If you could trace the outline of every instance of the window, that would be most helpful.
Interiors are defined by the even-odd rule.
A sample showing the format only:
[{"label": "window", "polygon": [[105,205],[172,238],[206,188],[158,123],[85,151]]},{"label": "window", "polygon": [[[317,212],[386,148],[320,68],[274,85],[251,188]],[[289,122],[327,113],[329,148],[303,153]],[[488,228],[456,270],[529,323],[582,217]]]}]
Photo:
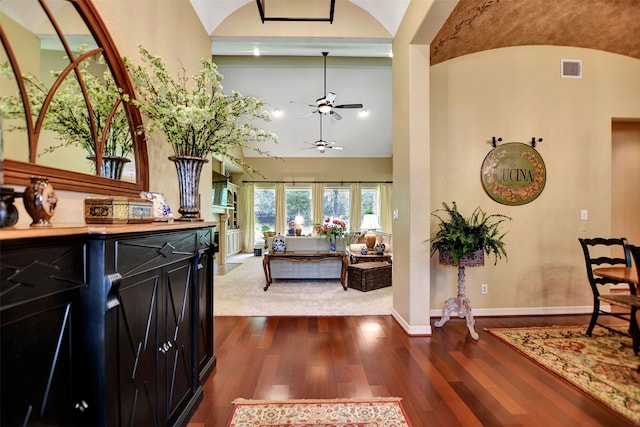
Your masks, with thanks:
[{"label": "window", "polygon": [[378,188],[362,188],[361,193],[361,211],[364,213],[370,211],[375,214],[380,214],[379,207],[379,193]]},{"label": "window", "polygon": [[[296,221],[296,216],[300,215],[303,219],[304,223],[302,226],[302,235],[311,235],[313,228],[312,205],[312,192],[311,188],[296,188],[294,189],[285,189],[286,211],[285,219],[288,224]],[[287,225],[286,230],[290,229]]]},{"label": "window", "polygon": [[323,196],[323,213],[324,217],[329,217],[335,219],[339,219],[348,223],[350,218],[350,190],[347,188],[325,188]]},{"label": "window", "polygon": [[256,233],[256,239],[262,238],[262,231],[275,231],[275,219],[276,215],[275,194],[275,188],[255,188],[254,193],[254,209]]}]

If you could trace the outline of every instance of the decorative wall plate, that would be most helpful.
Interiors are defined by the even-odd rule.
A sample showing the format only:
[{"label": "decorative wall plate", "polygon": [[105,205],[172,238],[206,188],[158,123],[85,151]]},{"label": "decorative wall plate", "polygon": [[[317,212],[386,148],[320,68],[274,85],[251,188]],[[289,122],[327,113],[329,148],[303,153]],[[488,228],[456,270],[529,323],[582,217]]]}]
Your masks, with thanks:
[{"label": "decorative wall plate", "polygon": [[501,204],[510,205],[523,205],[536,199],[542,192],[546,183],[546,168],[542,158],[535,148],[527,144],[516,142],[512,142],[497,146],[488,153],[483,162],[481,170],[481,178],[484,189],[490,197]]}]

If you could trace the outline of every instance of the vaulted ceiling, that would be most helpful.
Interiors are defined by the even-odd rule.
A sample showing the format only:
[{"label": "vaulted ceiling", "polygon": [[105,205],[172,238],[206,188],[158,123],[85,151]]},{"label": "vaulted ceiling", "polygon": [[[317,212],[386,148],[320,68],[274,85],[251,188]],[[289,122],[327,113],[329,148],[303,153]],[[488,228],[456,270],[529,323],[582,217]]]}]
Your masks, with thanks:
[{"label": "vaulted ceiling", "polygon": [[[279,73],[268,73],[273,67],[267,59],[262,59],[258,76],[241,88],[238,78],[225,75],[225,81],[242,92],[262,97],[286,115],[268,125],[281,137],[275,154],[283,157],[326,156],[358,157],[363,156],[391,156],[391,99],[390,76],[367,77],[371,67],[353,65],[356,57],[387,57],[387,63],[392,40],[409,5],[409,0],[336,0],[335,22],[321,24],[326,26],[326,37],[311,37],[283,30],[280,37],[219,37],[218,29],[224,26],[225,21],[243,8],[245,19],[260,19],[255,0],[190,0],[212,38],[214,58],[224,64],[223,55],[251,57],[255,48],[259,48],[263,56],[272,55],[280,57],[280,67],[287,56],[294,56],[291,67],[297,69],[294,77],[284,81]],[[570,46],[603,50],[640,59],[640,0],[434,0],[433,8],[445,10],[448,17],[440,28],[421,28],[422,32],[430,34],[424,43],[430,43],[432,65],[461,56],[485,50],[519,45],[543,45]],[[335,140],[346,147],[344,151],[327,150],[324,155],[311,150],[301,150],[303,142],[315,141],[318,137],[318,120],[312,117],[301,117],[309,108],[299,104],[289,104],[291,100],[312,102],[322,95],[321,51],[329,51],[328,89],[338,94],[340,102],[362,102],[372,115],[368,119],[359,117],[354,110],[345,111],[340,122],[324,119],[324,140]],[[388,33],[387,38],[336,37],[338,25],[346,10],[354,5],[380,23]],[[287,28],[287,22],[270,22],[262,25]],[[264,0],[267,6],[273,2],[290,0]],[[312,0],[328,4],[330,0]],[[274,74],[276,80],[269,80],[269,74]],[[339,56],[349,57],[341,62]]]}]

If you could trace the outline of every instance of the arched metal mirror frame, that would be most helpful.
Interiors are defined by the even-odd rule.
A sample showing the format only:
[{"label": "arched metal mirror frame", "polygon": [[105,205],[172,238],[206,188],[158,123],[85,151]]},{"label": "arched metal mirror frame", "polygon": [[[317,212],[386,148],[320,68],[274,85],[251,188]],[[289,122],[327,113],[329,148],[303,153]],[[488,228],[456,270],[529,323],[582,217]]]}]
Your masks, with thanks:
[{"label": "arched metal mirror frame", "polygon": [[[4,159],[4,184],[21,185],[28,185],[31,176],[46,176],[55,189],[99,194],[138,197],[141,191],[149,191],[149,178],[148,157],[144,133],[139,134],[134,130],[142,128],[143,123],[139,110],[129,103],[123,103],[131,127],[134,140],[136,182],[130,182],[110,179],[92,175],[75,172],[9,159]],[[113,41],[95,7],[90,0],[72,0],[71,2],[86,24],[97,43],[112,73],[115,82],[123,89],[124,93],[134,95],[134,89],[122,60]],[[8,38],[0,26],[0,37],[15,73],[17,64]],[[16,77],[20,75],[19,70]]]}]

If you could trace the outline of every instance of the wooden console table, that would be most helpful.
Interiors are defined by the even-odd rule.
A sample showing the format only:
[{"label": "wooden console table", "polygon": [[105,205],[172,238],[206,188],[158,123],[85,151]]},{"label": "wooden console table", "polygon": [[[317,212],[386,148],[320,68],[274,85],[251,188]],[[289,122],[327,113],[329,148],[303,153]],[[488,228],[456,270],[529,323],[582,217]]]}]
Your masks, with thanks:
[{"label": "wooden console table", "polygon": [[319,262],[330,259],[341,258],[342,264],[340,278],[340,282],[345,292],[348,288],[346,281],[346,274],[349,262],[345,252],[285,252],[281,253],[267,252],[263,258],[263,266],[266,282],[264,289],[266,292],[272,282],[270,261],[275,259],[292,262]]}]

